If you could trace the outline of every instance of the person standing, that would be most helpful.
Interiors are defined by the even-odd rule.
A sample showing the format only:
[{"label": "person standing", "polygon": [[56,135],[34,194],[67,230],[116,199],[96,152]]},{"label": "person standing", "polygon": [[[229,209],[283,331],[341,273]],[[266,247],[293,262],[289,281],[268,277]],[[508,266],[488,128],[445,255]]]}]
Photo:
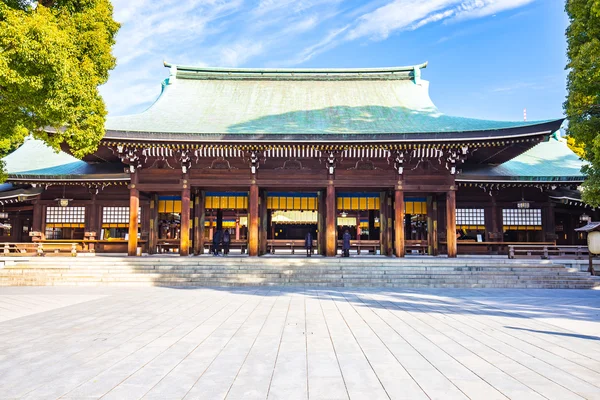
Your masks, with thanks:
[{"label": "person standing", "polygon": [[226,257],[227,256],[229,252],[230,242],[231,241],[230,234],[228,229],[226,229],[223,234],[222,242],[223,244],[223,253]]},{"label": "person standing", "polygon": [[343,257],[349,257],[349,253],[350,247],[351,236],[348,230],[345,230],[344,234],[343,235]]},{"label": "person standing", "polygon": [[219,229],[217,229],[213,236],[213,255],[217,257],[220,253],[220,248],[222,237],[222,231]]},{"label": "person standing", "polygon": [[305,238],[305,246],[307,253],[307,257],[311,257],[312,253],[313,243],[312,235],[310,231],[306,233]]}]

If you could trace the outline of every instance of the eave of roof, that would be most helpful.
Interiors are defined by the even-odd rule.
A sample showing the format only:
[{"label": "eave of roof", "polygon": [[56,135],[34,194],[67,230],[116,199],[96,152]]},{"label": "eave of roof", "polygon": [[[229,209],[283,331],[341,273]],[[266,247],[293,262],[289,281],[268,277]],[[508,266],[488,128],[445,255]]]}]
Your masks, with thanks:
[{"label": "eave of roof", "polygon": [[547,183],[559,183],[572,184],[584,182],[585,178],[581,170],[585,164],[578,156],[569,149],[565,141],[553,135],[547,142],[542,142],[520,155],[499,165],[491,165],[473,166],[466,168],[456,181],[463,182],[481,183],[485,182],[506,183],[526,182]]}]

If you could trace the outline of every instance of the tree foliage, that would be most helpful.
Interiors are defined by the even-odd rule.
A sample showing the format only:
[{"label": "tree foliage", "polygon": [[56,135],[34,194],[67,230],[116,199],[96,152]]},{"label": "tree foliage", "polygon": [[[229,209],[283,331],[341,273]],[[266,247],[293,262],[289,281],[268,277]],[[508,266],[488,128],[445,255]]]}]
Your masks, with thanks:
[{"label": "tree foliage", "polygon": [[589,162],[583,171],[587,176],[583,192],[583,200],[587,203],[596,207],[600,206],[600,0],[566,0],[566,11],[570,19],[570,25],[567,30],[568,54],[569,62],[567,66],[569,72],[567,85],[568,95],[564,107],[569,123],[567,130],[569,135],[582,149],[583,158]]},{"label": "tree foliage", "polygon": [[584,149],[582,145],[581,145],[577,142],[575,140],[572,136],[568,136],[566,137],[567,141],[567,144],[570,149],[581,158],[585,157],[584,156]]},{"label": "tree foliage", "polygon": [[116,64],[111,51],[119,25],[112,17],[113,10],[109,0],[43,0],[36,2],[25,0],[1,0],[0,8],[0,154],[5,154],[21,143],[25,137],[31,133],[56,148],[65,141],[75,156],[81,157],[94,151],[103,135],[106,112],[104,103],[98,91],[98,86],[108,81],[108,73]]}]

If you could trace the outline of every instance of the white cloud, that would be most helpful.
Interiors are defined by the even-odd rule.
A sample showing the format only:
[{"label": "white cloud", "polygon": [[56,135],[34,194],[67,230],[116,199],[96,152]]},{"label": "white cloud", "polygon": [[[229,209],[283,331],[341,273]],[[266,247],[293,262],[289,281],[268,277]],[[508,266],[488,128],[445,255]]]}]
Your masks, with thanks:
[{"label": "white cloud", "polygon": [[244,41],[236,43],[232,46],[225,47],[221,50],[220,59],[220,65],[228,67],[237,67],[256,55],[261,54],[264,48],[263,44],[260,42],[255,42],[253,43]]},{"label": "white cloud", "polygon": [[377,40],[384,40],[391,34],[395,32],[410,29],[416,29],[428,24],[444,20],[456,21],[474,18],[480,18],[504,11],[520,7],[536,0],[394,0],[387,4],[361,16],[358,20],[356,25],[349,33],[346,39],[351,40],[366,37]]}]

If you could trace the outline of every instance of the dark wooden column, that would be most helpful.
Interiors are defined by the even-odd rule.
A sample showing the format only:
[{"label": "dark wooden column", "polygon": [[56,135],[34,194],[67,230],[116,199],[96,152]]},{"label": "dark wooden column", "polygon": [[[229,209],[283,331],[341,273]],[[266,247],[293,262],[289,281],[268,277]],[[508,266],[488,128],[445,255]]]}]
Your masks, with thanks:
[{"label": "dark wooden column", "polygon": [[[98,238],[99,238],[98,219],[98,207],[96,203],[96,193],[92,193],[90,203],[86,205],[86,217],[84,233],[84,238],[92,240]],[[88,243],[88,251],[92,253],[95,252],[95,243]],[[93,236],[92,233],[96,233]]]},{"label": "dark wooden column", "polygon": [[380,242],[380,255],[387,255],[387,245],[388,241],[387,232],[388,219],[387,210],[387,197],[385,192],[380,192],[380,238],[379,236]]},{"label": "dark wooden column", "polygon": [[267,198],[268,194],[266,190],[261,190],[259,200],[259,255],[263,255],[267,253],[267,243],[268,221]]},{"label": "dark wooden column", "polygon": [[159,198],[158,194],[152,194],[150,201],[149,218],[148,250],[148,254],[155,254],[156,252],[158,241],[158,206]]},{"label": "dark wooden column", "polygon": [[194,211],[193,244],[193,255],[200,255],[204,253],[204,236],[205,214],[205,192],[201,190],[197,190],[194,201]]},{"label": "dark wooden column", "polygon": [[405,206],[404,197],[404,193],[400,185],[395,191],[394,212],[394,252],[397,257],[404,257],[406,252],[405,249],[404,221]]},{"label": "dark wooden column", "polygon": [[503,239],[501,218],[501,214],[496,201],[496,195],[492,194],[490,197],[490,202],[489,206],[485,210],[485,225],[487,238],[485,239],[488,241],[502,241]]},{"label": "dark wooden column", "polygon": [[[431,247],[430,255],[437,256],[439,253],[438,223],[438,196],[434,194],[428,198],[428,233],[430,244],[429,242],[430,249]],[[429,201],[431,201],[431,205],[429,205]]]},{"label": "dark wooden column", "polygon": [[325,239],[326,235],[325,220],[326,208],[323,190],[319,190],[317,196],[318,217],[317,234],[318,234],[317,241],[317,246],[318,254],[325,256],[325,245],[326,241]]},{"label": "dark wooden column", "polygon": [[457,248],[456,225],[456,192],[452,190],[446,193],[446,227],[447,253],[449,258],[455,258],[457,255]]},{"label": "dark wooden column", "polygon": [[252,183],[250,187],[249,194],[248,238],[248,248],[249,256],[259,256],[259,189],[256,183]]},{"label": "dark wooden column", "polygon": [[33,209],[32,232],[39,232],[40,236],[42,239],[45,237],[45,233],[43,229],[43,207],[40,203],[39,200],[35,200],[33,204]]},{"label": "dark wooden column", "polygon": [[555,214],[555,207],[554,203],[547,203],[543,205],[542,219],[543,228],[544,236],[543,241],[556,241],[557,237],[556,233]]},{"label": "dark wooden column", "polygon": [[190,215],[191,193],[188,181],[186,176],[183,181],[183,186],[181,198],[181,216],[180,239],[180,248],[179,250],[180,256],[188,256],[190,247]]},{"label": "dark wooden column", "polygon": [[325,206],[326,212],[326,229],[325,256],[330,257],[335,257],[337,253],[337,243],[336,200],[335,187],[332,180],[330,180],[326,190]]},{"label": "dark wooden column", "polygon": [[130,193],[129,218],[128,247],[128,256],[136,256],[136,251],[138,244],[138,224],[139,202],[139,190],[137,189],[138,177],[136,172],[131,174]]}]

